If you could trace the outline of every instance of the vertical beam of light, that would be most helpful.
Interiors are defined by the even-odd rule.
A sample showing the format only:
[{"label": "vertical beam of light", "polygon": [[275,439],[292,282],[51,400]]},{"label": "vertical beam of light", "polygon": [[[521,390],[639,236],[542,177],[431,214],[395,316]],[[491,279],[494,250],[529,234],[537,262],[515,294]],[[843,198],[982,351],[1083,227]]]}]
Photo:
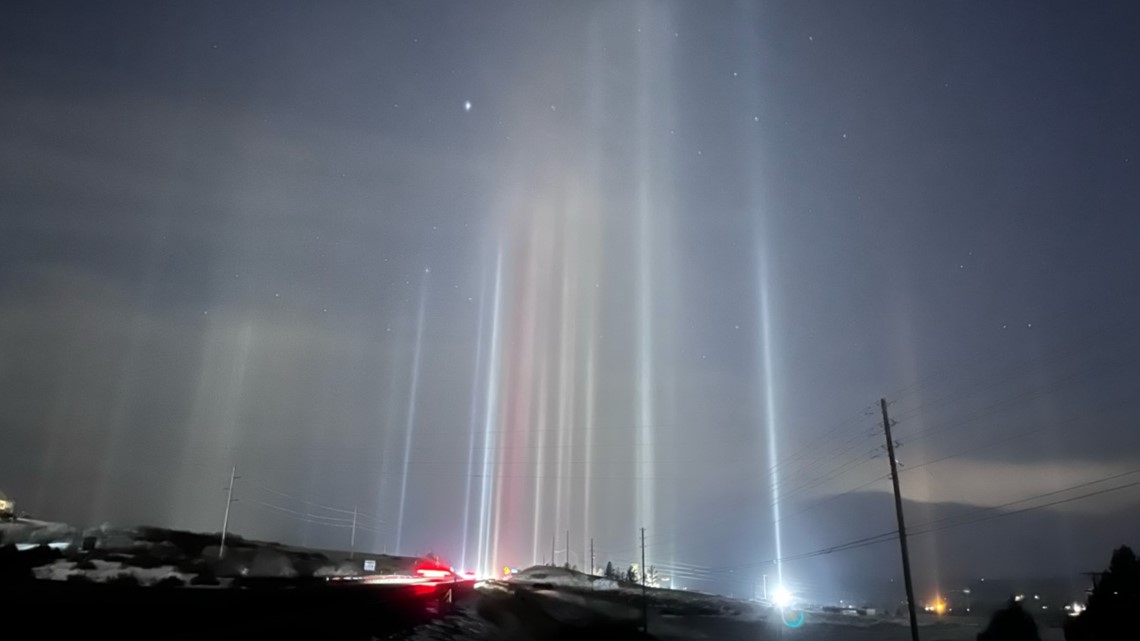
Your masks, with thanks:
[{"label": "vertical beam of light", "polygon": [[484,427],[483,434],[481,487],[479,509],[478,555],[477,566],[482,576],[491,576],[496,570],[495,560],[491,555],[491,507],[492,487],[494,483],[490,462],[495,441],[494,427],[498,419],[501,318],[502,266],[502,248],[497,251],[493,291],[490,354],[486,377],[486,390],[484,404]]},{"label": "vertical beam of light", "polygon": [[[583,515],[582,524],[584,536],[588,538],[592,535],[591,512],[592,486],[591,480],[594,467],[593,463],[595,419],[595,353],[594,318],[591,317],[590,327],[587,335],[588,340],[585,381],[585,400],[584,404],[585,430],[583,489]],[[589,570],[593,572],[593,566]]]},{"label": "vertical beam of light", "polygon": [[778,444],[776,432],[776,416],[773,371],[771,319],[767,262],[768,258],[764,240],[760,239],[757,244],[758,268],[760,335],[762,374],[765,409],[765,428],[767,435],[767,449],[770,478],[774,543],[778,585],[783,585],[782,562],[782,544],[780,524],[780,498],[778,474],[776,467],[778,459]]},{"label": "vertical beam of light", "polygon": [[405,430],[403,467],[401,481],[395,545],[396,554],[403,554],[402,541],[409,470],[416,417],[419,374],[420,370],[426,300],[426,292],[427,286],[425,278],[421,287],[412,365]]},{"label": "vertical beam of light", "polygon": [[[394,441],[397,432],[394,428],[399,420],[399,403],[398,399],[403,388],[401,384],[404,368],[402,361],[403,350],[397,348],[400,342],[394,337],[402,334],[383,332],[388,338],[387,346],[390,356],[387,371],[387,393],[383,400],[379,401],[384,409],[384,415],[378,467],[376,476],[378,484],[376,514],[385,516],[385,522],[391,522],[390,516],[392,505],[389,495],[394,484],[395,476],[389,473],[395,463],[392,451],[396,448],[388,446]],[[382,536],[382,550],[386,553],[391,542],[392,528],[385,527]]]},{"label": "vertical beam of light", "polygon": [[[121,451],[126,431],[130,428],[135,407],[135,394],[140,385],[138,365],[148,331],[146,313],[137,309],[132,317],[128,336],[129,344],[119,370],[113,408],[110,417],[110,440],[105,449],[109,454],[91,453],[91,460],[103,462],[101,479],[89,513],[90,520],[105,520],[112,508],[109,501],[118,494],[111,486],[114,475],[123,468]],[[166,241],[173,217],[164,205],[158,214],[142,261],[143,272],[147,275],[140,300],[149,303],[153,296],[159,281],[161,271],[158,267],[168,245]],[[168,194],[164,198],[172,201],[176,198]]]},{"label": "vertical beam of light", "polygon": [[[218,504],[214,502],[216,493],[200,494],[196,488],[203,487],[203,466],[190,460],[192,444],[205,443],[212,451],[214,460],[232,460],[234,445],[245,387],[247,370],[254,340],[253,324],[247,321],[235,332],[223,326],[220,330],[215,324],[224,321],[212,320],[204,342],[205,352],[202,358],[190,421],[192,428],[185,431],[182,445],[178,489],[192,494],[182,501],[172,501],[167,521],[179,527],[189,527],[211,531],[218,528],[217,517]],[[191,517],[184,510],[176,508],[183,505],[192,505],[198,508]],[[218,468],[219,479],[222,470]]]},{"label": "vertical beam of light", "polygon": [[[577,329],[575,309],[573,298],[576,293],[574,277],[577,265],[572,264],[576,257],[575,234],[572,228],[573,208],[569,208],[560,223],[564,226],[561,268],[561,297],[559,305],[559,336],[558,412],[557,416],[558,452],[557,480],[554,524],[569,524],[571,520],[570,507],[570,490],[573,485],[569,477],[574,454],[571,438],[573,430],[575,391],[574,379],[576,375],[575,360],[575,333]],[[569,193],[576,193],[578,189],[572,189]],[[571,543],[566,540],[567,550]]]},{"label": "vertical beam of light", "polygon": [[[771,298],[769,228],[763,215],[761,186],[763,149],[758,135],[749,146],[746,162],[740,164],[747,167],[746,181],[749,186],[749,206],[757,215],[756,265],[757,273],[759,333],[758,339],[760,378],[763,382],[764,421],[772,510],[774,553],[778,585],[783,585],[782,562],[782,538],[780,526],[780,482],[777,468],[778,454],[776,396],[774,379]],[[743,14],[737,22],[739,41],[748,43],[743,57],[748,60],[756,60],[759,54],[759,46],[753,26],[761,22],[756,3],[745,2],[740,5]],[[749,81],[746,86],[746,109],[755,109],[762,103],[760,92],[761,80],[754,64],[748,64],[746,70]]]},{"label": "vertical beam of light", "polygon": [[[583,426],[583,452],[581,496],[581,528],[584,546],[593,536],[592,509],[592,480],[594,471],[596,382],[595,377],[598,316],[598,300],[601,296],[599,274],[601,262],[602,244],[597,227],[602,208],[599,196],[605,151],[602,144],[596,144],[587,152],[589,158],[587,179],[592,191],[575,190],[579,193],[593,193],[594,199],[583,202],[579,228],[583,234],[581,265],[577,265],[584,295],[575,305],[582,311],[583,327],[583,341],[586,345],[582,418]],[[599,11],[592,16],[588,54],[588,111],[591,128],[598,133],[604,132],[613,115],[612,107],[607,104],[607,83],[618,74],[607,60],[606,30],[612,28],[613,21],[611,13]]]},{"label": "vertical beam of light", "polygon": [[545,537],[540,535],[540,528],[544,521],[543,517],[545,502],[543,494],[544,466],[548,426],[547,415],[548,409],[549,365],[546,351],[542,350],[540,357],[537,412],[537,420],[534,424],[536,428],[537,444],[532,454],[534,458],[533,468],[534,480],[532,503],[532,565],[538,565],[540,550],[546,550],[544,543]]},{"label": "vertical beam of light", "polygon": [[476,444],[476,433],[478,426],[479,394],[481,380],[485,323],[486,297],[486,274],[484,270],[480,295],[476,336],[475,356],[471,387],[468,432],[468,453],[466,471],[466,481],[464,497],[464,510],[461,530],[462,540],[460,566],[465,572],[469,567],[467,560],[470,529],[470,519],[473,477],[475,473],[474,464]]},{"label": "vertical beam of light", "polygon": [[[88,517],[90,521],[106,520],[110,508],[108,499],[116,494],[111,488],[113,475],[122,469],[121,455],[124,433],[129,428],[131,420],[131,412],[134,408],[134,391],[139,385],[137,378],[137,364],[142,347],[142,337],[146,331],[144,314],[137,310],[132,317],[128,338],[129,343],[125,356],[121,359],[109,425],[110,431],[110,438],[104,454],[94,453],[92,460],[103,462],[101,478],[94,499],[91,503]],[[151,282],[147,282],[146,294],[150,294]],[[148,273],[157,273],[152,268]]]},{"label": "vertical beam of light", "polygon": [[[636,463],[636,526],[652,526],[654,499],[652,481],[652,456],[654,451],[653,428],[653,355],[654,329],[653,320],[652,235],[651,214],[653,205],[650,194],[652,185],[651,156],[653,105],[652,83],[645,80],[652,77],[650,66],[655,63],[647,34],[637,37],[638,78],[643,82],[639,87],[636,104],[637,119],[636,146],[636,256],[637,260],[636,329],[637,334],[636,383],[637,394],[636,417],[637,424]],[[636,23],[649,32],[649,4],[640,4]]]}]

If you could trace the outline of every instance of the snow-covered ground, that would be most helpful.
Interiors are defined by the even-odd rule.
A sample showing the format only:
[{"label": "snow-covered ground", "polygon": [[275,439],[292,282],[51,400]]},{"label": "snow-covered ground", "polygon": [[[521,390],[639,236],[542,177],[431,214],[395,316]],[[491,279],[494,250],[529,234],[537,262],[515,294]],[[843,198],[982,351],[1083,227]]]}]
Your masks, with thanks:
[{"label": "snow-covered ground", "polygon": [[178,572],[174,566],[162,566],[154,568],[144,568],[125,566],[121,563],[96,560],[89,562],[95,567],[91,569],[79,569],[76,562],[60,559],[49,565],[40,566],[33,569],[36,579],[65,581],[74,576],[81,576],[93,582],[103,583],[127,576],[134,577],[142,586],[149,586],[169,577],[174,577],[187,583],[194,575]]},{"label": "snow-covered ground", "polygon": [[21,518],[21,519],[0,521],[0,546],[10,544],[50,544],[73,539],[76,533],[75,529],[64,523],[60,523]]},{"label": "snow-covered ground", "polygon": [[[707,639],[762,641],[769,639],[801,639],[805,641],[907,641],[911,637],[906,619],[883,616],[864,616],[804,610],[801,623],[798,610],[785,613],[766,604],[695,592],[651,589],[647,593],[649,600],[649,631],[653,637],[664,640]],[[547,596],[541,602],[550,615],[561,620],[566,618],[561,612],[576,608],[586,608],[605,618],[620,620],[632,616],[640,619],[640,587],[623,584],[615,590],[596,590],[599,578],[557,567],[533,567],[512,576],[508,581],[485,583],[485,589],[508,591],[514,588],[526,588]],[[944,618],[923,615],[919,622],[923,641],[974,641],[987,622],[983,617],[960,617]],[[1062,630],[1043,626],[1039,628],[1043,641],[1063,641]],[[446,624],[441,623],[421,638],[437,640],[462,637],[445,637]],[[479,629],[477,625],[468,622],[453,624],[452,628]],[[793,624],[796,628],[785,624],[785,616]],[[456,617],[473,616],[469,613]]]}]

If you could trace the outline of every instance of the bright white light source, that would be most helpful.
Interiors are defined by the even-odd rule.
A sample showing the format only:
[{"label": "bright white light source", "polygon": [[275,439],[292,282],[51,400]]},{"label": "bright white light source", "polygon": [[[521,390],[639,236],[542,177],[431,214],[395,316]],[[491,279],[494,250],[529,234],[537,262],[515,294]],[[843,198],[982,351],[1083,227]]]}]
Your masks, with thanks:
[{"label": "bright white light source", "polygon": [[793,602],[793,595],[788,589],[781,585],[774,589],[772,601],[777,607],[784,608],[791,606]]},{"label": "bright white light source", "polygon": [[472,103],[469,101],[465,101],[464,106],[464,110],[468,112],[471,111],[472,107]]}]

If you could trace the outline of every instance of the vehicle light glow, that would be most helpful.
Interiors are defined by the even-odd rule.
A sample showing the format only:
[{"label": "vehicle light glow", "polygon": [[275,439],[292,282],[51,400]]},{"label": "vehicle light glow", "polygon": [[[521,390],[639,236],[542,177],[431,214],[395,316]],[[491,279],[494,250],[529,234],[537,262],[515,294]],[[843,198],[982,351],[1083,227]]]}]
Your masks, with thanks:
[{"label": "vehicle light glow", "polygon": [[446,570],[430,569],[419,569],[415,571],[420,575],[426,578],[445,578],[451,575],[451,572]]}]

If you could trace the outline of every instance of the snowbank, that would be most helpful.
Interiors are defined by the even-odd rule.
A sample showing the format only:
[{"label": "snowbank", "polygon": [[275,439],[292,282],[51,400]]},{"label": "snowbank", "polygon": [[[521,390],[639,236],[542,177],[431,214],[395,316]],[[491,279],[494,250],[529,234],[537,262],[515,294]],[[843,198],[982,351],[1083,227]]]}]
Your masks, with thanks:
[{"label": "snowbank", "polygon": [[132,576],[141,586],[151,586],[168,577],[173,577],[187,583],[194,575],[182,573],[172,566],[162,566],[154,568],[144,568],[125,566],[121,563],[95,560],[89,562],[94,569],[79,569],[76,562],[61,559],[49,565],[40,566],[33,569],[36,579],[62,581],[73,580],[72,577],[80,577],[93,582],[104,583]]},{"label": "snowbank", "polygon": [[599,578],[564,568],[544,566],[535,566],[521,571],[509,577],[508,582],[529,586],[546,585],[553,587],[572,588],[590,590],[593,586],[593,582]]}]

